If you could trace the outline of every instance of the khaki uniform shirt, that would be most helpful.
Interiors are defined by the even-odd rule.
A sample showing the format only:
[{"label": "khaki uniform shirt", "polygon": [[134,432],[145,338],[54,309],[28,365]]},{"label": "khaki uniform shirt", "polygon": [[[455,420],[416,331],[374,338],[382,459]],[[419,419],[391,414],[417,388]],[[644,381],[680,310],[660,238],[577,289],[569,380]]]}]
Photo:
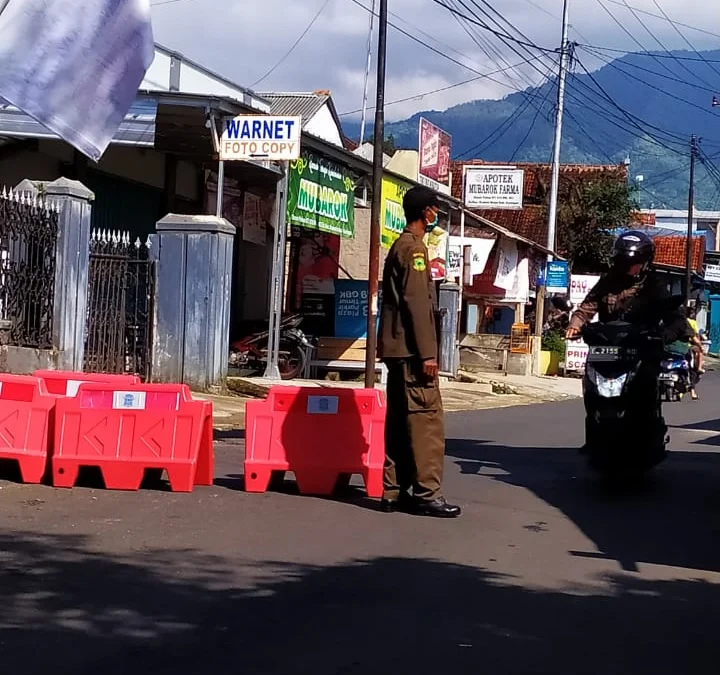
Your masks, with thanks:
[{"label": "khaki uniform shirt", "polygon": [[417,358],[425,360],[438,358],[438,349],[435,312],[437,301],[429,265],[427,249],[422,239],[406,229],[391,247],[384,266],[382,286],[383,291],[378,340],[378,356],[383,360]]}]

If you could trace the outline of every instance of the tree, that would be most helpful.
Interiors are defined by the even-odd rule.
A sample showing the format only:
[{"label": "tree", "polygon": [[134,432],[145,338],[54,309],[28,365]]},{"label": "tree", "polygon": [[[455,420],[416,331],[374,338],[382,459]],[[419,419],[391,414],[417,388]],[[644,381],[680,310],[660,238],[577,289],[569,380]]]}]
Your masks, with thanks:
[{"label": "tree", "polygon": [[395,154],[396,150],[395,139],[393,135],[388,136],[390,137],[385,138],[383,145],[383,152],[387,155],[391,157]]},{"label": "tree", "polygon": [[634,215],[639,208],[636,198],[636,189],[628,185],[626,181],[610,178],[589,181],[572,182],[565,198],[560,200],[557,224],[559,252],[568,259],[571,271],[577,274],[592,273],[597,274],[607,269],[610,262],[615,232],[618,228],[631,227],[639,227],[634,221]]}]

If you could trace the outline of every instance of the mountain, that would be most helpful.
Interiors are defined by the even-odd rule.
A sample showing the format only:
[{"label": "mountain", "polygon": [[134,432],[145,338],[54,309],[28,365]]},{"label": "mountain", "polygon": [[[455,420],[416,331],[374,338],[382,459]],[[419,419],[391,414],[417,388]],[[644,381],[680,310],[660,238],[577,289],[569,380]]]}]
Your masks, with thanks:
[{"label": "mountain", "polygon": [[[592,73],[587,73],[577,61],[568,79],[561,157],[567,163],[620,163],[630,158],[630,177],[641,176],[639,199],[643,207],[686,209],[688,196],[689,141],[692,133],[701,138],[701,151],[705,157],[696,168],[696,208],[704,210],[720,210],[720,167],[720,128],[720,107],[712,107],[713,94],[720,98],[720,50],[703,52],[686,51],[628,54],[614,60],[605,57],[606,65]],[[423,111],[405,120],[386,124],[386,137],[392,136],[396,147],[417,148],[419,117],[424,117],[452,135],[452,154],[455,159],[480,158],[491,161],[529,161],[548,162],[551,157],[557,80],[548,80],[540,86],[511,94],[500,100],[479,100],[455,106],[443,111]],[[349,138],[359,137],[359,121],[347,120],[343,125]]]}]

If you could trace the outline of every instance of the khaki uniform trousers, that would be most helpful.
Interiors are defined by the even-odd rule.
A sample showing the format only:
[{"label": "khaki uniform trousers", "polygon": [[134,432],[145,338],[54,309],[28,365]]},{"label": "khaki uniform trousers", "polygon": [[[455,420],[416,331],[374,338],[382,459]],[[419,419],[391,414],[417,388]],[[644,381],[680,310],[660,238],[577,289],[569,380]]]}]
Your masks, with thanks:
[{"label": "khaki uniform trousers", "polygon": [[387,407],[385,434],[385,444],[384,499],[397,500],[401,493],[408,492],[411,488],[415,499],[429,501],[441,496],[445,447],[444,413],[438,379],[430,380],[423,374],[421,361],[388,360]]}]

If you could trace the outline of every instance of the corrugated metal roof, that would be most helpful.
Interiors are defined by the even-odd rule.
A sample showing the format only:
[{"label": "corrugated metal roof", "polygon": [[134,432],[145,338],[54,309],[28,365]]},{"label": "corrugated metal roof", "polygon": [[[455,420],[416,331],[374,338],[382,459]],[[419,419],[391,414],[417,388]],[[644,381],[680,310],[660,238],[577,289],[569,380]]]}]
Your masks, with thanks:
[{"label": "corrugated metal roof", "polygon": [[[131,107],[113,138],[114,143],[153,147],[155,138],[155,123],[157,104],[150,100],[136,100]],[[34,119],[19,109],[0,99],[0,132],[3,136],[17,138],[57,139],[59,137]]]},{"label": "corrugated metal roof", "polygon": [[276,115],[292,115],[301,116],[304,129],[313,117],[330,99],[330,94],[306,93],[260,93],[257,95],[271,102],[271,114]]}]

